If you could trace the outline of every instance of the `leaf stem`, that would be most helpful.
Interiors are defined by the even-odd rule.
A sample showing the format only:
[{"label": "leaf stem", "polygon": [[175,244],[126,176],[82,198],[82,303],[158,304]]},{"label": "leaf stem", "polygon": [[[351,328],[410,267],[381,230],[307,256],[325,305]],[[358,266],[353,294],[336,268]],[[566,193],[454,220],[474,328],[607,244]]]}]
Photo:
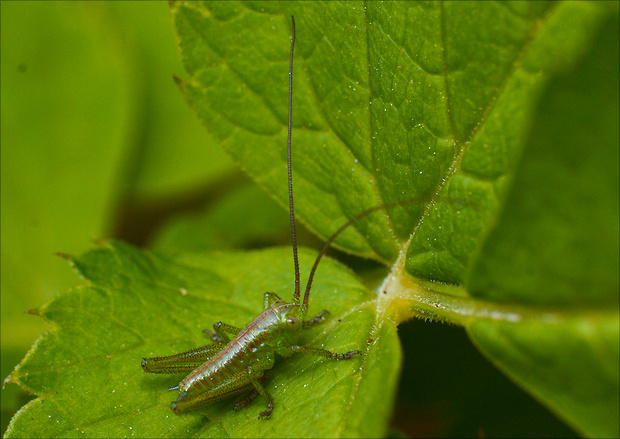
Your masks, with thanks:
[{"label": "leaf stem", "polygon": [[[398,324],[413,317],[422,318],[465,326],[476,320],[495,320],[515,323],[525,320],[534,320],[546,323],[555,323],[562,318],[556,313],[517,305],[506,305],[480,300],[470,297],[463,293],[461,288],[427,282],[427,286],[422,281],[407,274],[404,269],[396,268],[393,272],[389,275],[379,289],[378,314],[390,314]],[[436,291],[440,288],[446,290],[454,289],[454,294],[446,291]]]}]

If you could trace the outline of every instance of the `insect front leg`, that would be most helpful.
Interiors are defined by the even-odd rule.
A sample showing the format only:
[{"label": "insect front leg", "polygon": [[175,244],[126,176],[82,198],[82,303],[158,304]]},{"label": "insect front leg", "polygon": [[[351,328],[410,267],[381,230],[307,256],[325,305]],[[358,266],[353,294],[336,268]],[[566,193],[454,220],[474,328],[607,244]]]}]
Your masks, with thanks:
[{"label": "insect front leg", "polygon": [[318,315],[311,319],[303,322],[303,327],[307,327],[312,326],[323,321],[325,318],[325,316],[329,315],[329,311],[325,310],[322,310]]},{"label": "insect front leg", "polygon": [[350,359],[355,355],[361,354],[361,352],[357,350],[344,353],[341,354],[332,352],[324,349],[316,348],[305,346],[294,345],[289,348],[290,353],[286,352],[282,354],[285,356],[290,355],[293,353],[308,353],[318,355],[336,360],[346,360]]}]

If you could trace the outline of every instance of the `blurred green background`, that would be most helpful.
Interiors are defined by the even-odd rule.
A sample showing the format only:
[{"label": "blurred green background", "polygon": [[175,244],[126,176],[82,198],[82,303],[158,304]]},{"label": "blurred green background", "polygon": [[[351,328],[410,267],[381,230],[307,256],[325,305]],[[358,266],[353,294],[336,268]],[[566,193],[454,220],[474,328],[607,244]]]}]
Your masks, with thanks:
[{"label": "blurred green background", "polygon": [[[230,159],[213,143],[185,103],[172,78],[183,73],[166,2],[1,2],[2,169],[1,253],[2,301],[2,378],[6,377],[46,327],[42,320],[23,312],[41,305],[55,295],[80,282],[64,260],[53,255],[57,252],[78,254],[92,247],[92,239],[119,236],[143,244],[164,211],[181,210],[223,184],[223,191],[245,180],[233,166]],[[2,427],[4,431],[12,413],[24,401],[16,386],[10,385],[2,393]]]},{"label": "blurred green background", "polygon": [[[137,244],[163,246],[178,229],[204,224],[204,234],[195,237],[196,248],[243,248],[288,243],[286,212],[249,182],[201,126],[174,83],[173,75],[184,76],[166,2],[1,2],[1,56],[2,208],[1,212],[2,344],[2,379],[8,375],[47,326],[39,318],[25,313],[81,281],[54,252],[78,254],[92,247],[94,239],[117,237]],[[574,436],[572,431],[495,369],[472,346],[461,328],[415,321],[400,327],[406,355],[393,428],[413,436]],[[13,414],[30,397],[13,384],[2,391],[2,432]],[[187,217],[177,221],[155,240],[165,220],[203,209],[211,213],[204,220]],[[247,223],[249,204],[262,213]],[[317,244],[306,232],[299,240],[306,245]],[[365,264],[354,258],[345,258],[348,265]]]}]

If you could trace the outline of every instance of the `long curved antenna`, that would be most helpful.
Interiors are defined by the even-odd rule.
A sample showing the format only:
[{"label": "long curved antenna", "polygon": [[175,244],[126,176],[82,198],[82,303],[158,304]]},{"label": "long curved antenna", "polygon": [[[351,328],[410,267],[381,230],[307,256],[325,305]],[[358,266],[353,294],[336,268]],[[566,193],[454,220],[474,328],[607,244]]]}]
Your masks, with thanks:
[{"label": "long curved antenna", "polygon": [[291,16],[292,22],[292,37],[290,53],[289,82],[288,117],[287,161],[288,173],[288,181],[289,203],[290,216],[292,236],[292,241],[294,261],[295,281],[295,290],[293,298],[294,303],[299,303],[300,299],[300,276],[296,236],[295,218],[294,214],[293,193],[292,177],[291,154],[292,119],[292,96],[293,74],[293,58],[295,39],[295,23],[294,16]]},{"label": "long curved antenna", "polygon": [[[318,255],[310,272],[306,286],[302,308],[302,317],[306,315],[308,307],[309,296],[315,272],[321,259],[337,236],[347,228],[358,221],[374,212],[385,209],[389,209],[395,207],[424,202],[431,201],[431,197],[419,197],[406,200],[383,204],[371,208],[351,219],[341,227],[333,234],[328,238]],[[459,202],[459,204],[471,205],[467,202],[464,203]]]}]

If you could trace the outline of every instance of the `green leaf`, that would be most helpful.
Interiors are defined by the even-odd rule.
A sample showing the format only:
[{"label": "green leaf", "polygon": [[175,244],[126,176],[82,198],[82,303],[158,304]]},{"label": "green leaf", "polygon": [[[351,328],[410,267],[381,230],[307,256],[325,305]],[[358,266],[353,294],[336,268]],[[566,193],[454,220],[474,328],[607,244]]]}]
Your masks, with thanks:
[{"label": "green leaf", "polygon": [[[170,403],[177,395],[165,389],[177,384],[182,376],[146,375],[139,365],[143,357],[171,354],[205,344],[206,337],[200,332],[219,320],[238,327],[247,324],[262,308],[263,292],[271,291],[284,297],[291,297],[291,253],[288,247],[245,253],[190,254],[166,256],[140,251],[126,244],[115,242],[70,261],[90,284],[66,293],[39,310],[40,315],[51,323],[52,329],[38,341],[33,350],[10,378],[40,396],[21,410],[10,425],[7,437],[113,436],[134,435],[142,437],[182,436],[187,437],[220,436],[305,436],[332,437],[344,435],[375,436],[383,434],[389,415],[399,368],[400,349],[394,324],[373,325],[376,318],[370,294],[347,269],[329,260],[325,261],[315,284],[309,313],[315,316],[324,306],[332,313],[325,323],[304,331],[306,342],[338,352],[361,348],[365,353],[363,357],[338,362],[301,355],[280,362],[267,375],[267,387],[276,403],[272,420],[257,420],[265,402],[260,398],[251,406],[238,412],[231,411],[234,400],[219,402],[198,413],[176,416],[170,411]],[[301,251],[301,268],[307,273],[315,253]],[[378,408],[376,400],[386,401]]]},{"label": "green leaf", "polygon": [[[290,39],[290,14],[297,16],[293,124],[293,171],[297,216],[310,229],[325,239],[349,219],[376,205],[415,198],[432,200],[377,213],[360,221],[335,240],[338,247],[391,265],[404,248],[407,252],[407,272],[420,278],[455,283],[462,282],[472,254],[477,250],[493,222],[525,138],[534,103],[549,74],[567,64],[582,51],[601,13],[595,5],[579,4],[506,6],[502,4],[457,2],[436,4],[399,2],[392,4],[289,2],[284,5],[221,2],[172,4],[184,65],[191,77],[182,83],[187,100],[210,131],[257,182],[286,204],[286,149],[288,45],[281,42]],[[470,208],[438,201],[469,201]]]}]

